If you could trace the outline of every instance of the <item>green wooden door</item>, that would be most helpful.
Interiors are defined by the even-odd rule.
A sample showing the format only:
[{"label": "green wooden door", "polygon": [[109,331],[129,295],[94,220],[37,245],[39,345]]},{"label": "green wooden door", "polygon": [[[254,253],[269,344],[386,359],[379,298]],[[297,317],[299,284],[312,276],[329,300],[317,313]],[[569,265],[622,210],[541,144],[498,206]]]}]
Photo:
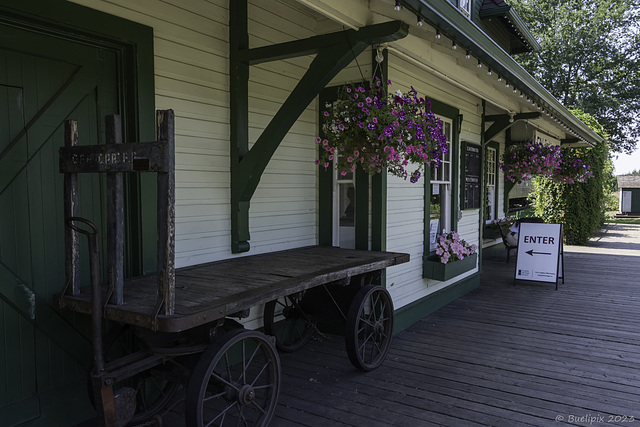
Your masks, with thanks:
[{"label": "green wooden door", "polygon": [[[103,139],[102,116],[119,111],[117,52],[28,30],[0,24],[0,416],[3,425],[14,425],[40,416],[41,396],[70,384],[85,382],[91,356],[88,318],[84,316],[58,312],[51,307],[53,294],[60,292],[64,284],[62,188],[63,177],[58,170],[58,149],[63,143],[64,119],[75,118],[79,123],[80,145],[96,144]],[[81,176],[80,190],[82,215],[101,225],[101,178],[97,175]],[[87,408],[76,408],[77,412],[68,414],[68,425],[86,417]]]}]

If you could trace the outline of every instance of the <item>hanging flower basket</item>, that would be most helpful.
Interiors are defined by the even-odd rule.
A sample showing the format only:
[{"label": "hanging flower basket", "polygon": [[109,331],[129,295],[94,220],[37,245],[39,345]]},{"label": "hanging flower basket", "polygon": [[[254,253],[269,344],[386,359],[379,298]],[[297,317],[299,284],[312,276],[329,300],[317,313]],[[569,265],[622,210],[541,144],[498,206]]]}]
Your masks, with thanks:
[{"label": "hanging flower basket", "polygon": [[459,275],[476,267],[477,257],[477,246],[468,244],[454,231],[449,233],[440,235],[437,239],[438,244],[435,255],[424,258],[423,273],[423,277],[441,281],[445,281]]},{"label": "hanging flower basket", "polygon": [[548,145],[532,140],[525,143],[520,143],[508,146],[501,158],[500,167],[504,173],[505,181],[520,183],[525,180],[535,177],[547,177],[555,182],[568,183],[585,182],[593,176],[590,166],[580,159],[574,156],[570,149],[563,149],[559,146]]},{"label": "hanging flower basket", "polygon": [[323,117],[322,129],[326,139],[318,137],[316,141],[320,146],[320,154],[316,164],[329,168],[335,160],[338,170],[343,176],[359,167],[370,174],[380,173],[384,167],[392,174],[417,183],[426,164],[439,168],[443,155],[448,152],[447,140],[442,131],[442,122],[432,113],[428,99],[419,97],[413,88],[405,95],[398,91],[395,95],[386,95],[390,80],[384,85],[379,79],[375,79],[372,85],[365,84],[347,85],[340,90],[338,100],[326,106]]}]

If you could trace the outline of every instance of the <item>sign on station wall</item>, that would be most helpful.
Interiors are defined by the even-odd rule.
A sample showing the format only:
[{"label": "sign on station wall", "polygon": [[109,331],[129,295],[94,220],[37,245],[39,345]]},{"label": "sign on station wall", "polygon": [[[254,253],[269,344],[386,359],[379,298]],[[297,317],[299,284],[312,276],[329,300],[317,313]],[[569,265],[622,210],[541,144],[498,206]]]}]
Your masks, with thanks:
[{"label": "sign on station wall", "polygon": [[562,270],[562,224],[530,223],[521,223],[519,228],[517,256],[515,275],[515,280],[526,280],[543,282],[556,283],[557,288],[558,278],[563,278],[560,274]]}]

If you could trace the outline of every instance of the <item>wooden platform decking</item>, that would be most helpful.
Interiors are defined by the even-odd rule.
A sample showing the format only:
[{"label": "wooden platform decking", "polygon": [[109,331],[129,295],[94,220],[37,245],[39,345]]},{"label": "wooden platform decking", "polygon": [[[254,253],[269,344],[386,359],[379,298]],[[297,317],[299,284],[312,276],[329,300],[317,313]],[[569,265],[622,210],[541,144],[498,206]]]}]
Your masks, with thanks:
[{"label": "wooden platform decking", "polygon": [[[271,426],[441,426],[598,425],[640,426],[640,225],[610,225],[589,247],[565,247],[565,283],[556,291],[554,285],[531,282],[512,282],[515,259],[505,264],[504,254],[485,260],[480,288],[446,306],[394,337],[389,355],[381,367],[370,373],[357,372],[348,361],[341,336],[318,337],[297,353],[281,354],[282,384],[279,404]],[[163,426],[179,425],[178,417],[166,416]]]}]

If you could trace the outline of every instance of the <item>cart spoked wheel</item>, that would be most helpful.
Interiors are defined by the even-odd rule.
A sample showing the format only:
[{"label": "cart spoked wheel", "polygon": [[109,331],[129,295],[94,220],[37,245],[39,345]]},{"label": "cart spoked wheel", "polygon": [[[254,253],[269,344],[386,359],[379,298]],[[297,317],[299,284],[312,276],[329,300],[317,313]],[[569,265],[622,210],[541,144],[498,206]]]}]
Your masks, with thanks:
[{"label": "cart spoked wheel", "polygon": [[269,302],[265,304],[263,319],[265,334],[276,337],[276,345],[279,350],[286,352],[293,352],[303,347],[309,340],[313,334],[314,328],[311,321],[300,305],[303,296],[303,292],[290,295]]},{"label": "cart spoked wheel", "polygon": [[393,304],[390,295],[386,289],[380,286],[369,285],[361,288],[355,296],[350,306],[346,327],[346,348],[349,359],[355,367],[364,371],[370,371],[375,369],[383,362],[390,347],[393,329]]},{"label": "cart spoked wheel", "polygon": [[[135,411],[129,423],[142,422],[148,420],[163,409],[170,401],[179,387],[178,383],[168,381],[160,376],[161,366],[153,369],[138,373],[133,376],[118,382],[113,385],[114,394],[118,394],[119,390],[131,389],[135,391]],[[103,348],[106,362],[146,348],[146,345],[131,333],[129,325],[114,325],[103,337]],[[89,377],[89,395],[91,403],[95,406],[91,382]]]},{"label": "cart spoked wheel", "polygon": [[188,383],[185,407],[186,426],[260,426],[267,425],[271,419],[276,408],[280,384],[280,362],[275,346],[265,335],[257,331],[239,329],[227,333],[209,347],[200,358],[193,371]]}]

